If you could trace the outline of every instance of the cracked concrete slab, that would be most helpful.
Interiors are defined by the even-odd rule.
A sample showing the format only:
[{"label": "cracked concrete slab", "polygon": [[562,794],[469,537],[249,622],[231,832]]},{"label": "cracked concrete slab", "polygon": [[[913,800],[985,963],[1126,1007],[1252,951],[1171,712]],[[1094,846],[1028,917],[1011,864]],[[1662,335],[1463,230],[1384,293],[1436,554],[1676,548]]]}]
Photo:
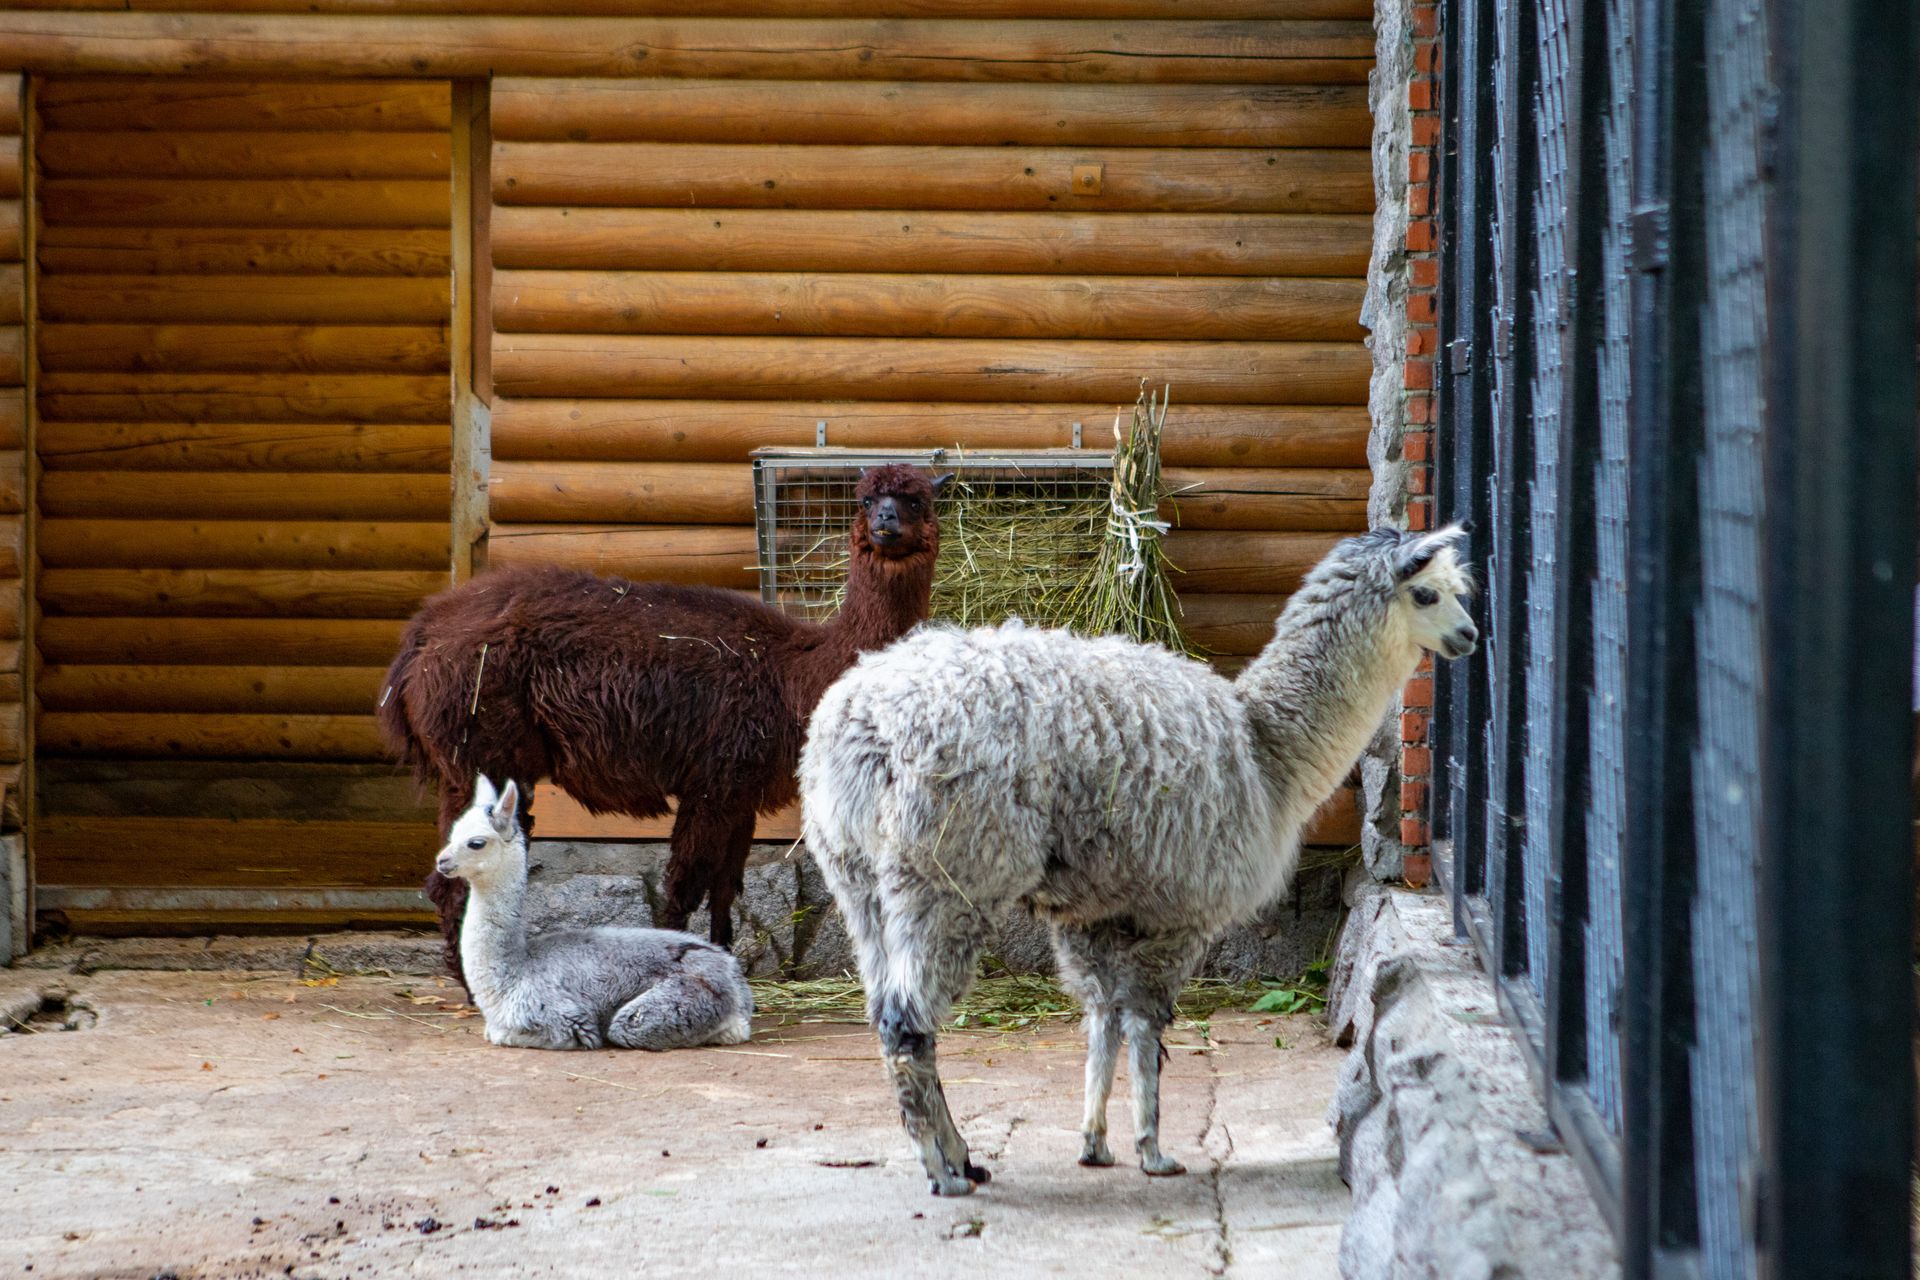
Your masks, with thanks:
[{"label": "cracked concrete slab", "polygon": [[[995,1180],[969,1199],[932,1199],[900,1127],[870,1033],[859,1024],[759,1025],[749,1045],[670,1054],[541,1052],[487,1047],[454,989],[430,977],[307,979],[280,973],[0,970],[0,1004],[57,983],[99,1012],[91,1030],[0,1036],[0,1274],[46,1277],[475,1275],[657,1276],[829,1269],[840,1276],[1265,1275],[1332,1277],[1346,1199],[1324,1117],[1341,1057],[1317,1021],[1224,1014],[1170,1036],[1163,1088],[1163,1140],[1192,1172],[1171,1180],[1077,1166],[1082,1040],[1072,1025],[945,1034],[940,1051],[950,1102]],[[1130,1151],[1131,1111],[1123,1068],[1111,1117],[1117,1152]]]}]

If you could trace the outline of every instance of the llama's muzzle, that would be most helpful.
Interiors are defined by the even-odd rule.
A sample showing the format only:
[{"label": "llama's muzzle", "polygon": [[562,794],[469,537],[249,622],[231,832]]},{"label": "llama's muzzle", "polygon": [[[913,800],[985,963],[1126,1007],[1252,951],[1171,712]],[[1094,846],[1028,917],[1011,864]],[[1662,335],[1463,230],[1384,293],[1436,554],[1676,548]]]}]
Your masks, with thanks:
[{"label": "llama's muzzle", "polygon": [[1470,623],[1466,623],[1455,629],[1453,633],[1443,639],[1444,655],[1451,660],[1467,656],[1475,651],[1479,634],[1477,628]]}]

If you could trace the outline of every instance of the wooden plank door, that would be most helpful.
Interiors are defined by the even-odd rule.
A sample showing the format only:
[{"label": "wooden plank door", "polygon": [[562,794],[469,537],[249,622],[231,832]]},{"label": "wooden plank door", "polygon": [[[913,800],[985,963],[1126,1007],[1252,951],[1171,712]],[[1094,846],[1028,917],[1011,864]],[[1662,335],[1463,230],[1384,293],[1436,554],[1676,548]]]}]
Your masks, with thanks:
[{"label": "wooden plank door", "polygon": [[371,711],[405,617],[448,580],[449,445],[450,89],[446,83],[301,83],[89,78],[47,80],[38,89],[38,623],[36,856],[39,903],[83,929],[332,924],[421,917],[417,886],[434,842],[430,814],[384,756]]}]

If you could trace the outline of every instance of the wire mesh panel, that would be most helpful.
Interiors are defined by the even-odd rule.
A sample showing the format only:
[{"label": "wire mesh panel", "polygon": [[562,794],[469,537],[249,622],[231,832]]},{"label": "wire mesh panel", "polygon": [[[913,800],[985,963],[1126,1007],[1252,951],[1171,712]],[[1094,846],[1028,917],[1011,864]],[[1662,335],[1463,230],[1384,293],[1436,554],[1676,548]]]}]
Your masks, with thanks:
[{"label": "wire mesh panel", "polygon": [[824,447],[798,450],[762,449],[753,454],[759,575],[764,602],[816,621],[833,615],[843,598],[849,557],[848,535],[859,506],[855,494],[863,470],[880,464],[905,463],[954,476],[941,490],[936,506],[943,530],[932,604],[933,617],[965,623],[996,622],[1009,615],[1044,621],[1055,612],[1050,606],[1079,585],[1099,554],[1111,504],[1112,457],[1088,450],[962,452],[957,450],[859,451]]}]

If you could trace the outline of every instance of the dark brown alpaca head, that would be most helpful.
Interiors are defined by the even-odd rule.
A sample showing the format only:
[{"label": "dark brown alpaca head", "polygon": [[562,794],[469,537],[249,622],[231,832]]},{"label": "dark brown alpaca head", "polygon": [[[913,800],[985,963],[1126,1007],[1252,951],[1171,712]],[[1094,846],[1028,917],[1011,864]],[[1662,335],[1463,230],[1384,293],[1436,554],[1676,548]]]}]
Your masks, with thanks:
[{"label": "dark brown alpaca head", "polygon": [[857,557],[875,556],[886,561],[902,561],[938,555],[938,525],[933,513],[936,490],[949,476],[931,480],[918,469],[901,463],[872,467],[862,473],[855,495],[860,505],[852,530],[852,549]]},{"label": "dark brown alpaca head", "polygon": [[847,593],[841,610],[830,627],[850,652],[884,646],[926,619],[940,535],[934,509],[936,489],[947,477],[931,480],[918,468],[902,464],[889,464],[864,470],[855,491],[859,505],[850,535],[851,552]]}]

